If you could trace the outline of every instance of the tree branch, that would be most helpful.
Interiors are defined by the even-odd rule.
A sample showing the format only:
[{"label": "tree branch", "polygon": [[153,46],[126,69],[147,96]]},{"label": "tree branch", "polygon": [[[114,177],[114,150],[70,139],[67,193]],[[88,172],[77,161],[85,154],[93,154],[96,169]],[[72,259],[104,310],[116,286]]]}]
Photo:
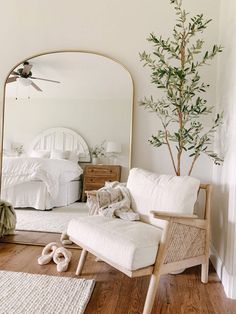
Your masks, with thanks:
[{"label": "tree branch", "polygon": [[190,169],[188,173],[188,176],[190,176],[192,172],[194,165],[200,155],[198,154],[196,154],[192,162]]},{"label": "tree branch", "polygon": [[[184,81],[184,80],[185,79],[181,78],[179,96],[180,96],[180,100],[178,113],[179,121],[180,136],[179,141],[179,147],[177,157],[177,175],[180,176],[181,172],[181,159],[183,143],[183,133],[182,135],[183,123],[182,109]],[[183,32],[180,50],[181,60],[181,68],[184,69],[186,57],[185,50],[186,44],[185,39],[186,41],[186,36],[185,29]],[[183,30],[184,28],[184,22],[183,24]]]},{"label": "tree branch", "polygon": [[176,174],[177,176],[178,174],[174,160],[173,154],[172,151],[168,138],[168,133],[166,128],[164,125],[165,134],[165,138],[166,142],[170,155],[173,167],[174,167],[174,170]]}]

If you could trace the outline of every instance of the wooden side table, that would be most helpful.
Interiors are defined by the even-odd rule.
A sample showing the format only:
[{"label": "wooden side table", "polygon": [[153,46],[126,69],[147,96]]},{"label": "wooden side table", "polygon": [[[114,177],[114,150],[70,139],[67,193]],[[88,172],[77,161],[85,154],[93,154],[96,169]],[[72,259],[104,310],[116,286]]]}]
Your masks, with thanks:
[{"label": "wooden side table", "polygon": [[121,166],[117,165],[86,165],[84,169],[83,189],[82,200],[85,200],[86,194],[85,196],[85,191],[95,190],[99,189],[104,186],[105,182],[108,181],[112,182],[113,181],[120,181],[121,171]]}]

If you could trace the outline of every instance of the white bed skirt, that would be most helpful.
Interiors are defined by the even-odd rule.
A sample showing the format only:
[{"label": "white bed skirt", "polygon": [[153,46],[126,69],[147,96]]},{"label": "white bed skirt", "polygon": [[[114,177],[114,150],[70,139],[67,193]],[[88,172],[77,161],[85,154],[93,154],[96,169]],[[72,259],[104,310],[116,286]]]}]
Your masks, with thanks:
[{"label": "white bed skirt", "polygon": [[57,198],[53,200],[48,192],[46,186],[43,182],[39,181],[33,181],[25,183],[9,188],[1,190],[1,199],[5,200],[9,202],[16,208],[24,208],[29,207],[34,208],[40,210],[48,210],[54,207],[59,207],[66,206],[75,202],[79,200],[81,195],[81,181],[73,181],[59,185],[59,192]]}]

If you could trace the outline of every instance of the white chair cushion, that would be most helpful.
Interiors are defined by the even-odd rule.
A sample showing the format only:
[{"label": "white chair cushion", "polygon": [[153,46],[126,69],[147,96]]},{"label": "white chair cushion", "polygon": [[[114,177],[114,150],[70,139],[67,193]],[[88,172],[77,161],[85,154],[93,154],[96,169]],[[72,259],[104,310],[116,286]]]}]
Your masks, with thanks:
[{"label": "white chair cushion", "polygon": [[194,209],[194,205],[197,199],[197,195],[200,184],[199,180],[189,176],[182,176],[160,175],[142,169],[134,168],[130,170],[127,184],[127,188],[129,189],[132,201],[131,205],[133,210],[138,211],[143,221],[156,225],[160,228],[164,228],[165,222],[153,218],[150,214],[150,210],[153,210],[186,214],[193,214]]},{"label": "white chair cushion", "polygon": [[87,217],[82,217],[78,219],[74,219],[69,222],[67,233],[74,241],[96,252],[100,255],[128,270],[136,270],[148,266],[153,265],[155,261],[159,242],[160,242],[162,231],[156,227],[139,221],[128,221],[116,218],[111,218],[100,216],[89,216]]}]

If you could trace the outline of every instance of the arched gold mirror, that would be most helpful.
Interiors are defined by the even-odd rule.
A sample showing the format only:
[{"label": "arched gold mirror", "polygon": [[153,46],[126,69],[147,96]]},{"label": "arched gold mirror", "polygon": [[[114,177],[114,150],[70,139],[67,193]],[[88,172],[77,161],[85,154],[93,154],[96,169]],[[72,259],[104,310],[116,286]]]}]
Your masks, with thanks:
[{"label": "arched gold mirror", "polygon": [[[53,221],[53,213],[58,212],[64,208],[68,214],[72,207],[72,212],[77,210],[81,193],[84,176],[71,166],[62,176],[60,172],[67,160],[80,166],[85,171],[86,167],[90,166],[90,171],[99,172],[98,177],[90,180],[99,180],[104,173],[99,171],[113,171],[118,165],[121,170],[120,181],[126,181],[131,161],[132,112],[133,108],[133,82],[130,74],[124,66],[110,58],[96,53],[72,51],[48,53],[27,59],[14,68],[6,81],[3,132],[3,160],[1,184],[1,198],[10,202],[16,209],[19,223],[17,230],[62,231],[48,227],[44,230],[37,226],[37,221],[45,221],[44,225],[49,225],[48,216]],[[99,157],[99,160],[93,160],[96,165],[91,163],[93,157]],[[35,176],[39,166],[41,173]],[[47,182],[47,176],[52,176]],[[41,168],[41,159],[44,168]],[[33,164],[33,159],[38,161]]]}]

